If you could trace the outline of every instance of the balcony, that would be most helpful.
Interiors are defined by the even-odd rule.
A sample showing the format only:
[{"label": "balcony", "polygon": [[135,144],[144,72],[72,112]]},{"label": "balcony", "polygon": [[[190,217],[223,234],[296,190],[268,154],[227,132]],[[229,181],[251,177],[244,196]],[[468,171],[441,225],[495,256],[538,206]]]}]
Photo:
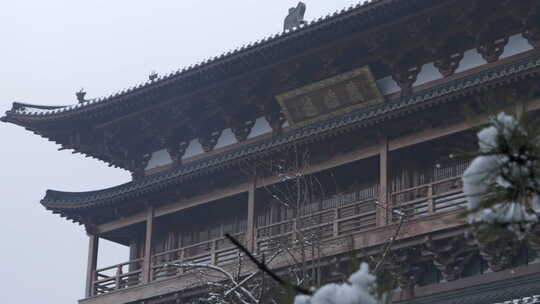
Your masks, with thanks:
[{"label": "balcony", "polygon": [[298,231],[306,238],[311,239],[317,239],[317,241],[323,241],[355,232],[368,230],[377,226],[376,218],[377,213],[376,206],[378,192],[378,188],[373,188],[366,191],[343,194],[322,201],[323,210],[315,212],[311,212],[288,220],[257,227],[256,232],[256,254],[267,254],[276,250],[293,242],[295,235]]},{"label": "balcony", "polygon": [[[464,207],[466,202],[462,189],[461,174],[468,164],[462,163],[459,168],[435,181],[389,193],[389,209],[378,208],[379,192],[377,186],[359,191],[335,195],[320,202],[318,211],[305,213],[290,219],[265,225],[257,225],[254,229],[253,249],[256,255],[269,255],[281,246],[285,246],[294,241],[295,235],[298,231],[305,236],[315,236],[325,245],[350,236],[372,236],[378,233],[389,235],[385,231],[394,227],[399,219],[398,214],[404,214],[408,222],[432,216],[454,213]],[[171,263],[188,264],[212,264],[232,269],[237,261],[239,253],[238,249],[222,236],[210,240],[157,253],[152,255],[148,281],[145,282],[143,273],[144,269],[142,258],[96,270],[92,286],[93,296],[101,295],[115,291],[174,278],[192,277],[192,273],[181,268],[166,266]],[[246,244],[246,231],[235,234],[235,237]]]},{"label": "balcony", "polygon": [[465,206],[466,200],[462,190],[462,181],[460,176],[458,177],[452,177],[440,180],[427,184],[409,188],[396,192],[390,194],[390,201],[392,204],[392,211],[391,222],[397,222],[399,219],[399,214],[404,214],[408,218],[420,217],[434,214],[453,211],[461,208]]},{"label": "balcony", "polygon": [[93,284],[93,291],[94,295],[99,295],[111,292],[116,290],[138,285],[140,284],[142,277],[142,270],[141,266],[144,259],[141,258],[99,269],[96,270],[96,278]]},{"label": "balcony", "polygon": [[[219,238],[189,246],[162,252],[153,256],[152,275],[152,280],[160,280],[178,276],[184,274],[186,269],[174,267],[167,267],[167,264],[210,264],[222,266],[236,262],[238,257],[239,251],[227,238]],[[237,234],[233,236],[241,242],[244,243],[245,234]]]}]

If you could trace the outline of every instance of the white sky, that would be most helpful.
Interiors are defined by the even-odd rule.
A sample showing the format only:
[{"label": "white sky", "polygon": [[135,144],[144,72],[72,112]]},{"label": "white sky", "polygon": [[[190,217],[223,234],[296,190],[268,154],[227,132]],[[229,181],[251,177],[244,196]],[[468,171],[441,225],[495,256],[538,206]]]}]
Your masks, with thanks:
[{"label": "white sky", "polygon": [[[232,1],[157,0],[151,1],[127,0],[51,0],[45,1],[5,0],[0,2],[0,113],[6,112],[14,101],[51,105],[75,103],[75,91],[82,87],[86,89],[88,98],[103,96],[146,80],[150,72],[166,73],[280,31],[288,8],[296,5],[297,1],[236,0]],[[46,189],[69,191],[97,190],[129,181],[129,173],[109,168],[103,163],[66,151],[57,151],[58,146],[11,124],[0,124],[0,303],[73,303],[84,296],[84,289],[88,241],[83,228],[45,210],[39,203]],[[358,2],[351,0],[303,0],[307,4],[306,19],[311,20]],[[127,260],[127,252],[109,244],[101,243],[99,263],[104,266]]]}]

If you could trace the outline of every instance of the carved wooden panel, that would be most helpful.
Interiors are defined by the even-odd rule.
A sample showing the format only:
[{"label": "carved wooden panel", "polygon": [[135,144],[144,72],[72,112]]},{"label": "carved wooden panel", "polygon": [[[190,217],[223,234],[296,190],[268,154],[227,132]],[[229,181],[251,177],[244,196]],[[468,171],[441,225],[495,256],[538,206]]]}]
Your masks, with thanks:
[{"label": "carved wooden panel", "polygon": [[180,161],[185,153],[185,152],[189,145],[189,141],[177,141],[179,142],[174,142],[170,144],[167,146],[167,150],[171,158],[174,162],[179,161]]},{"label": "carved wooden panel", "polygon": [[287,120],[292,127],[300,127],[325,119],[343,114],[362,107],[382,102],[383,99],[377,87],[373,76],[368,66],[367,66],[330,78],[287,92],[277,96],[278,100]]},{"label": "carved wooden panel", "polygon": [[529,43],[535,48],[540,48],[540,29],[536,28],[531,28],[533,29],[527,29],[523,34],[524,38],[526,38]]},{"label": "carved wooden panel", "polygon": [[252,120],[242,121],[241,122],[236,124],[231,128],[234,135],[238,142],[242,142],[242,141],[246,140],[252,129],[256,121],[253,118]]},{"label": "carved wooden panel", "polygon": [[508,42],[509,37],[505,37],[505,38],[494,41],[491,41],[483,44],[478,47],[477,50],[485,60],[489,63],[491,63],[497,61],[504,51],[504,48]]},{"label": "carved wooden panel", "polygon": [[450,55],[448,55],[442,58],[435,60],[434,64],[435,66],[444,77],[448,77],[454,74],[464,56],[464,52],[460,52]]},{"label": "carved wooden panel", "polygon": [[214,131],[210,133],[203,136],[199,137],[199,142],[201,145],[204,152],[208,152],[214,149],[215,146],[222,132],[222,130],[217,130],[219,131]]},{"label": "carved wooden panel", "polygon": [[414,83],[417,79],[418,74],[421,72],[421,66],[416,66],[408,68],[398,65],[396,65],[393,69],[392,77],[396,82],[401,89],[401,94],[406,97],[412,93],[412,87]]}]

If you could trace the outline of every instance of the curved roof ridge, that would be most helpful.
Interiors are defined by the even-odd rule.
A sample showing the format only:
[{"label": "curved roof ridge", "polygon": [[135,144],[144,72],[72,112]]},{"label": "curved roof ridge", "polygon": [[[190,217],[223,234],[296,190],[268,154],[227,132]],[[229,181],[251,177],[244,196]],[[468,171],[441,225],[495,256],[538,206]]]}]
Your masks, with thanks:
[{"label": "curved roof ridge", "polygon": [[120,184],[119,185],[101,189],[97,190],[79,191],[66,191],[54,190],[50,189],[46,190],[46,196],[44,197],[58,197],[60,196],[66,198],[72,197],[76,199],[76,198],[81,196],[82,195],[87,195],[98,194],[102,192],[106,192],[113,191],[116,189],[124,187],[125,185],[133,183],[134,182],[128,182]]},{"label": "curved roof ridge", "polygon": [[[125,88],[107,95],[84,102],[66,106],[60,109],[56,109],[48,111],[44,109],[38,112],[15,113],[21,115],[30,115],[59,114],[74,110],[83,107],[100,104],[116,98],[135,93],[140,90],[153,86],[161,86],[174,79],[183,76],[189,76],[190,73],[194,73],[209,68],[212,64],[229,59],[235,56],[274,42],[279,39],[293,38],[292,36],[300,35],[304,32],[318,26],[322,26],[330,24],[326,22],[332,19],[344,17],[348,14],[359,14],[365,12],[379,4],[387,2],[395,2],[403,0],[360,0],[356,5],[352,4],[350,6],[336,10],[332,13],[329,13],[325,16],[321,16],[291,29],[287,29],[273,34],[269,34],[264,37],[222,53],[216,56],[212,56],[195,63],[164,74],[153,81],[148,80],[130,87]],[[12,110],[5,113],[10,114],[14,113],[14,107]],[[7,118],[2,117],[3,121]]]},{"label": "curved roof ridge", "polygon": [[18,109],[22,108],[26,108],[45,109],[49,110],[56,109],[66,107],[69,105],[39,105],[35,104],[18,102],[14,102],[13,105],[14,108],[18,110]]},{"label": "curved roof ridge", "polygon": [[7,122],[8,120],[7,116],[11,114],[30,115],[42,115],[57,112],[69,106],[67,105],[58,106],[48,105],[40,105],[28,103],[18,102],[13,102],[11,110],[6,111],[5,116],[0,117],[0,121]]}]

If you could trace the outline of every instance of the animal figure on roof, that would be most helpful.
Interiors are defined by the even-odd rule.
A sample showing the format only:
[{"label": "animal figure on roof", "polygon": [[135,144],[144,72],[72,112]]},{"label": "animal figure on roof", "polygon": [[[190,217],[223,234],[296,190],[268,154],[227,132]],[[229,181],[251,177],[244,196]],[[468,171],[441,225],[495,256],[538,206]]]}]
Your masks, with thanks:
[{"label": "animal figure on roof", "polygon": [[307,22],[303,20],[306,9],[306,5],[302,2],[299,2],[297,6],[289,8],[289,12],[284,21],[284,30],[292,29],[294,27],[298,27],[301,25],[306,23]]}]

